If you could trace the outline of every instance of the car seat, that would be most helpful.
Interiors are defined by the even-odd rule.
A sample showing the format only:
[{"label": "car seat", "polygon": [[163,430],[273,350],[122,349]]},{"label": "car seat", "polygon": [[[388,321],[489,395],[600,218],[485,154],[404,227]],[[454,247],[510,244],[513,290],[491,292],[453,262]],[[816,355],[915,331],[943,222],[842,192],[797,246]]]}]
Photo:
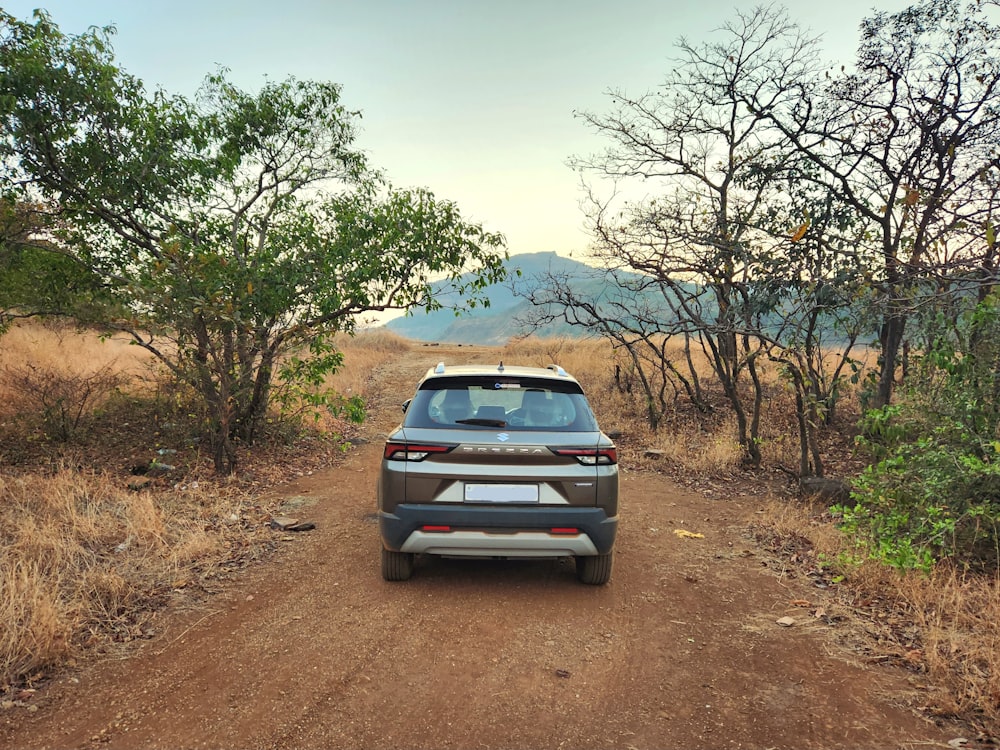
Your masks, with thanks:
[{"label": "car seat", "polygon": [[552,403],[545,391],[534,389],[526,391],[523,396],[521,408],[523,413],[526,426],[554,426],[554,412]]},{"label": "car seat", "polygon": [[473,413],[472,403],[467,389],[448,389],[440,406],[443,421],[447,423],[455,423],[463,419],[467,419],[471,417]]}]

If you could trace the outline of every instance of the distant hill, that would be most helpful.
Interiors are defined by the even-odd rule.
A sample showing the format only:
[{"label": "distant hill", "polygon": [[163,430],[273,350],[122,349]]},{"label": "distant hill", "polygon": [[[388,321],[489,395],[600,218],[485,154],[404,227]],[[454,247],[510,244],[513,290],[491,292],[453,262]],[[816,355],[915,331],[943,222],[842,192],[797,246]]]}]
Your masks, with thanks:
[{"label": "distant hill", "polygon": [[[444,309],[429,313],[417,311],[410,316],[390,320],[384,327],[406,338],[418,341],[463,344],[502,345],[514,337],[530,333],[543,337],[581,337],[590,332],[586,328],[559,321],[531,329],[522,323],[540,310],[523,296],[543,285],[545,277],[554,277],[571,286],[576,296],[606,310],[613,309],[610,319],[629,318],[641,309],[643,320],[654,320],[667,328],[676,318],[660,293],[655,290],[648,294],[619,292],[602,270],[552,252],[514,255],[508,262],[510,280],[488,287],[484,292],[490,303],[489,307],[479,307],[457,317],[453,310]],[[697,305],[704,320],[712,320],[718,312],[713,294],[683,283],[686,294],[699,296]],[[787,318],[780,306],[763,317],[759,324],[772,331],[778,330]],[[615,275],[627,285],[650,280],[644,276],[619,270]],[[834,321],[821,318],[820,326],[827,329],[826,341],[839,341],[843,338],[835,332]],[[459,302],[453,292],[446,293],[442,284],[438,289],[438,298],[447,306],[452,300]],[[775,302],[764,299],[771,306]]]},{"label": "distant hill", "polygon": [[[529,332],[517,322],[526,318],[533,309],[532,303],[514,293],[514,285],[523,290],[532,288],[537,278],[549,273],[578,280],[582,291],[602,282],[592,280],[596,270],[581,262],[550,252],[514,255],[507,264],[513,281],[490,286],[485,291],[491,306],[476,308],[458,317],[452,310],[440,310],[428,313],[416,311],[410,316],[395,319],[388,322],[385,327],[401,336],[418,341],[492,345],[505,344],[510,338]],[[546,325],[533,332],[546,337],[567,336],[581,336],[586,332],[582,329],[564,323]],[[456,297],[439,291],[440,300],[447,304]],[[522,276],[514,277],[515,270],[520,270]]]}]

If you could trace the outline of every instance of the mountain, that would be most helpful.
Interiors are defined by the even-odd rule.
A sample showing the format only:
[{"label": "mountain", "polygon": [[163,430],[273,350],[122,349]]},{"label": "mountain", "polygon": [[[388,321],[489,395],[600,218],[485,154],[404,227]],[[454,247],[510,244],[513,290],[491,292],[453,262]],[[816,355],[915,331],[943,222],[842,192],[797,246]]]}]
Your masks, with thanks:
[{"label": "mountain", "polygon": [[[543,337],[581,337],[591,332],[587,329],[560,320],[533,329],[523,323],[541,310],[523,296],[544,286],[546,278],[557,278],[562,284],[571,286],[576,297],[594,304],[613,320],[641,318],[668,327],[676,318],[663,295],[653,287],[649,293],[620,291],[601,270],[553,252],[514,255],[508,262],[508,281],[488,287],[482,292],[490,301],[489,307],[478,307],[457,317],[453,310],[445,309],[427,313],[416,311],[410,316],[391,320],[385,325],[388,329],[406,338],[418,341],[462,344],[503,345],[515,336],[531,333]],[[795,330],[795,320],[802,312],[791,297],[786,301],[789,306],[786,310],[769,285],[763,285],[751,296],[753,304],[764,304],[766,311],[756,323],[774,334],[792,321],[791,332]],[[703,320],[712,321],[719,313],[713,293],[690,284],[681,284],[680,288],[689,302],[694,301]],[[819,324],[826,342],[841,342],[844,338],[832,316],[821,316]],[[615,275],[626,285],[639,287],[650,279],[639,274],[619,271]],[[443,284],[436,288],[436,295],[445,306],[461,301]]]},{"label": "mountain", "polygon": [[[584,290],[597,284],[597,292],[604,285],[593,279],[596,270],[581,262],[550,252],[514,255],[507,263],[510,281],[489,286],[483,292],[490,302],[489,307],[478,307],[459,316],[452,310],[445,309],[426,313],[417,310],[412,315],[392,320],[385,324],[386,328],[406,338],[419,341],[493,345],[505,344],[512,337],[530,332],[518,322],[535,309],[529,301],[515,294],[514,287],[521,291],[537,288],[539,277],[550,274],[577,280],[579,289]],[[539,328],[533,332],[542,337],[580,336],[585,333],[584,329],[563,323],[554,323]],[[439,285],[435,290],[441,302],[446,305],[458,300],[455,294],[444,291],[444,285]],[[515,275],[519,269],[520,277]]]}]

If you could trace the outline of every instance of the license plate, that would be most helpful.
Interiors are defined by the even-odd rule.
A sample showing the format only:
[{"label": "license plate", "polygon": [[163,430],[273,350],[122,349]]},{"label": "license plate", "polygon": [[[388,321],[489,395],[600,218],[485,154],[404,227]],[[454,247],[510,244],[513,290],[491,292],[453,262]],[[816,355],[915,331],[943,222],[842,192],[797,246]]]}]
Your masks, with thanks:
[{"label": "license plate", "polygon": [[465,484],[465,494],[464,498],[466,502],[475,503],[538,503],[539,499],[538,485],[532,484]]}]

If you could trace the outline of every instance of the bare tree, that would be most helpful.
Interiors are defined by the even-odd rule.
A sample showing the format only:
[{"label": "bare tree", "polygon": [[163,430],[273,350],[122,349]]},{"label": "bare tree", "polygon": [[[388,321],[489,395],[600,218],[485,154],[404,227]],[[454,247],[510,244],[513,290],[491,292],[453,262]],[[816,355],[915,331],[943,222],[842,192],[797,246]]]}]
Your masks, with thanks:
[{"label": "bare tree", "polygon": [[908,319],[927,280],[975,268],[993,277],[993,240],[982,239],[993,232],[1000,137],[1000,27],[989,18],[995,3],[927,0],[894,14],[879,12],[862,22],[856,67],[791,82],[790,96],[777,100],[766,90],[742,86],[737,97],[751,112],[769,119],[794,151],[816,167],[811,178],[851,209],[864,228],[860,249],[871,253],[875,270],[871,280],[880,308],[879,340],[881,356],[874,406],[890,402]]},{"label": "bare tree", "polygon": [[[657,279],[616,268],[594,268],[588,273],[571,275],[550,270],[536,277],[514,285],[515,292],[529,300],[535,306],[519,319],[520,326],[535,329],[559,321],[588,331],[610,341],[616,354],[616,382],[621,391],[635,394],[636,387],[640,392],[647,423],[656,431],[663,417],[681,398],[685,398],[701,412],[710,412],[712,408],[704,391],[691,352],[691,338],[686,325],[669,306],[670,298],[663,295]],[[677,362],[674,341],[679,335],[684,339],[683,358]]]},{"label": "bare tree", "polygon": [[604,153],[576,160],[575,165],[587,174],[615,180],[627,192],[640,182],[653,197],[600,199],[590,192],[589,211],[596,260],[607,267],[621,267],[648,279],[647,291],[655,289],[673,319],[661,331],[688,335],[702,347],[736,417],[739,442],[749,465],[760,463],[759,432],[763,394],[759,366],[775,346],[784,345],[770,331],[785,299],[761,282],[762,273],[775,271],[781,243],[774,238],[774,227],[791,216],[795,208],[785,191],[802,162],[771,124],[766,108],[747,106],[745,91],[753,91],[755,100],[779,106],[796,93],[818,64],[816,44],[779,10],[760,8],[739,15],[721,29],[721,41],[697,45],[679,41],[680,58],[660,88],[639,96],[612,91],[613,110],[607,114],[581,113],[582,120],[613,143]]}]

